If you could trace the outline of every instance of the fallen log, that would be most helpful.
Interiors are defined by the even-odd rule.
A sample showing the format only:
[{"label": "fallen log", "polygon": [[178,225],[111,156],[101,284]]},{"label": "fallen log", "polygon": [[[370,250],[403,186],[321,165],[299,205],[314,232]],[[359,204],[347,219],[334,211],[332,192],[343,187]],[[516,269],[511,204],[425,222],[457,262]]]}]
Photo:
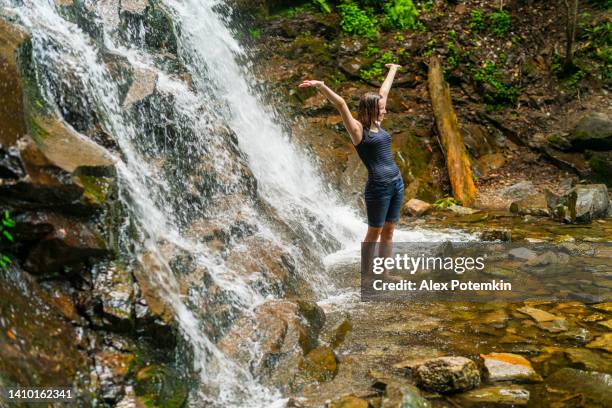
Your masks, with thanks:
[{"label": "fallen log", "polygon": [[476,198],[477,191],[473,179],[470,162],[456,115],[452,103],[449,86],[444,79],[439,60],[436,56],[432,56],[429,63],[428,82],[428,87],[436,124],[444,152],[454,198],[459,201],[465,206],[469,206],[473,204]]}]

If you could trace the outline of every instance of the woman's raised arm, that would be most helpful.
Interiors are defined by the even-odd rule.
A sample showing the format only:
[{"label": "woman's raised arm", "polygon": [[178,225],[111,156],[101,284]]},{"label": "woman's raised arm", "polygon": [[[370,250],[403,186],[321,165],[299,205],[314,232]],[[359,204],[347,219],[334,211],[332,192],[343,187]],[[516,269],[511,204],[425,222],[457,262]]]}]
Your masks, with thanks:
[{"label": "woman's raised arm", "polygon": [[325,85],[323,81],[313,80],[305,80],[298,86],[301,88],[314,87],[321,91],[326,97],[336,108],[339,112],[342,118],[344,124],[349,134],[354,145],[360,144],[363,136],[363,128],[359,121],[354,119],[344,99]]},{"label": "woman's raised arm", "polygon": [[387,76],[380,88],[379,93],[381,97],[381,108],[386,107],[387,98],[395,76],[396,72],[400,65],[396,64],[385,64],[389,69]]}]

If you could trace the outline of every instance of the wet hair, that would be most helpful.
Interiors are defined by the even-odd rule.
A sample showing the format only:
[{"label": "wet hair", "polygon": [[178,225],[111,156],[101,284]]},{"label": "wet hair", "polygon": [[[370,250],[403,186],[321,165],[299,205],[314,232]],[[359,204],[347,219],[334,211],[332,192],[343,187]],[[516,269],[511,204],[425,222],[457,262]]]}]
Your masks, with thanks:
[{"label": "wet hair", "polygon": [[357,120],[362,124],[364,128],[368,128],[378,119],[379,113],[379,101],[381,97],[378,93],[368,92],[361,96],[359,103],[357,115]]}]

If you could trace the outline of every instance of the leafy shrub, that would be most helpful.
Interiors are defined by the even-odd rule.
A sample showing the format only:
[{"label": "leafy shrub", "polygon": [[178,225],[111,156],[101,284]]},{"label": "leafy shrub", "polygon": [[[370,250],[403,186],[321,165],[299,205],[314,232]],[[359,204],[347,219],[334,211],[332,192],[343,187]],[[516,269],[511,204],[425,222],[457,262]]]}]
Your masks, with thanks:
[{"label": "leafy shrub", "polygon": [[341,15],[341,23],[340,23],[342,30],[348,34],[362,36],[369,39],[376,37],[378,33],[377,20],[372,14],[371,10],[361,10],[358,5],[354,3],[343,3],[338,6],[338,9]]},{"label": "leafy shrub", "polygon": [[[4,216],[0,222],[0,241],[3,239],[7,240],[10,242],[15,242],[12,234],[7,230],[15,226],[15,222],[11,219],[9,211],[5,209]],[[7,265],[13,262],[11,260],[7,255],[0,253],[0,268],[5,269],[9,266]]]},{"label": "leafy shrub", "polygon": [[471,11],[471,13],[469,27],[473,32],[477,32],[484,31],[486,27],[485,21],[485,17],[483,11],[478,9],[475,9]]},{"label": "leafy shrub", "polygon": [[364,49],[363,54],[366,57],[371,57],[379,53],[380,51],[380,49],[378,47],[370,45],[369,45]]},{"label": "leafy shrub", "polygon": [[511,24],[511,18],[509,13],[505,10],[501,10],[492,13],[489,18],[490,18],[490,26],[491,32],[495,35],[500,37],[504,35],[509,31]]},{"label": "leafy shrub", "polygon": [[485,93],[484,98],[487,103],[495,104],[500,103],[515,103],[516,99],[520,93],[519,89],[515,86],[505,84],[499,79],[501,75],[498,70],[495,62],[491,61],[487,61],[479,68],[474,71],[473,78],[476,82],[483,84],[488,84],[493,90]]},{"label": "leafy shrub", "polygon": [[384,21],[386,26],[403,30],[410,29],[416,29],[420,27],[418,19],[419,13],[412,0],[393,0],[384,5]]},{"label": "leafy shrub", "polygon": [[384,80],[383,71],[384,64],[393,63],[399,62],[397,58],[392,52],[388,51],[383,54],[374,62],[370,68],[360,70],[360,76],[365,80],[369,80],[376,79],[380,81]]}]

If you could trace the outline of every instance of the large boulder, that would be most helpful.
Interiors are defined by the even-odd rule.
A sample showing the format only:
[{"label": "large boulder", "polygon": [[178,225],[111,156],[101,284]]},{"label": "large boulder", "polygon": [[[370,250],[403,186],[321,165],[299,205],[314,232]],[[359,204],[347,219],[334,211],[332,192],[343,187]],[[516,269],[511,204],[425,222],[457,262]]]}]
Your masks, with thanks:
[{"label": "large boulder", "polygon": [[587,150],[612,150],[612,116],[606,113],[590,112],[581,118],[568,136],[570,142],[573,149],[581,151]]},{"label": "large boulder", "polygon": [[590,184],[586,185],[578,185],[562,196],[557,196],[549,191],[546,191],[546,197],[548,206],[554,217],[565,222],[572,223],[589,223],[593,220],[599,218],[605,218],[608,214],[610,205],[609,202],[608,190],[605,184]]},{"label": "large boulder", "polygon": [[444,393],[449,393],[467,391],[480,385],[480,373],[475,363],[471,360],[465,357],[449,356],[430,359],[415,365],[412,370],[413,375],[418,385],[423,388],[437,392]]},{"label": "large boulder", "polygon": [[547,216],[551,214],[546,198],[545,194],[541,193],[530,195],[517,201],[512,202],[509,209],[512,213],[520,215]]}]

